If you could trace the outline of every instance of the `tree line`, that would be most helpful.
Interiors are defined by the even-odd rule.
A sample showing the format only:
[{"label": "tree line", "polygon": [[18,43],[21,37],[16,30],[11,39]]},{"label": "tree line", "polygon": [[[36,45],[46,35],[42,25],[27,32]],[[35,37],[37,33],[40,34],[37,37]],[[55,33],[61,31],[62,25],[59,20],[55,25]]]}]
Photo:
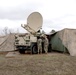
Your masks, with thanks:
[{"label": "tree line", "polygon": [[19,33],[19,29],[17,28],[18,29],[7,28],[9,27],[4,27],[0,32],[1,37],[3,35],[7,35],[13,33]]}]

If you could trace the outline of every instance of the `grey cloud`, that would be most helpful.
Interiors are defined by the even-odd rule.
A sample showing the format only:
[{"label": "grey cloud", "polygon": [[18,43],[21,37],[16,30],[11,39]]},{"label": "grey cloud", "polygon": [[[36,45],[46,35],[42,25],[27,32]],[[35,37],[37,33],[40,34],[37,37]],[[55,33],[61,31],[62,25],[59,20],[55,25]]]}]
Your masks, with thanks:
[{"label": "grey cloud", "polygon": [[46,20],[43,26],[43,29],[46,28],[49,30],[50,28],[50,30],[54,29],[56,30],[60,30],[64,27],[62,26],[66,24],[64,23],[56,23],[51,20]]},{"label": "grey cloud", "polygon": [[43,26],[48,26],[53,24],[54,22],[51,20],[44,20],[43,22]]},{"label": "grey cloud", "polygon": [[52,28],[61,27],[59,25],[61,24],[56,24],[51,20],[44,20],[44,25],[43,26],[45,27]]},{"label": "grey cloud", "polygon": [[4,8],[0,7],[0,19],[7,19],[18,20],[22,20],[26,18],[24,17],[28,17],[28,15],[32,12],[36,11],[37,9],[41,7],[41,4],[28,3],[30,4],[26,4],[20,5],[16,7],[12,6],[14,7],[8,8]]}]

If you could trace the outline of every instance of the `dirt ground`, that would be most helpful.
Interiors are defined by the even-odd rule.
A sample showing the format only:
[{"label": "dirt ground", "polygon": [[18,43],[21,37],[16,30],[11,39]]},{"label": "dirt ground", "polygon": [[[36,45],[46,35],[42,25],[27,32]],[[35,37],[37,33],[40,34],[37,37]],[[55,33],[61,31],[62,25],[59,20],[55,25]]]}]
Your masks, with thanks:
[{"label": "dirt ground", "polygon": [[0,75],[76,75],[76,57],[73,57],[67,54],[57,53],[40,54],[39,55],[35,54],[37,55],[25,54],[23,55],[19,54],[13,57],[6,57],[6,52],[5,54],[1,53],[3,54],[0,53]]}]

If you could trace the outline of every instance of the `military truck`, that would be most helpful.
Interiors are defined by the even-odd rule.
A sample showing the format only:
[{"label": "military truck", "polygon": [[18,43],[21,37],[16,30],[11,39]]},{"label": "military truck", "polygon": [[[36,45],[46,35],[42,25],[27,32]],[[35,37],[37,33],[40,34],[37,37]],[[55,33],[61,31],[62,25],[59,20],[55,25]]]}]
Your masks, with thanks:
[{"label": "military truck", "polygon": [[30,14],[27,19],[27,24],[21,24],[21,25],[24,29],[28,31],[28,33],[22,34],[24,35],[20,34],[18,35],[17,33],[15,36],[15,46],[17,49],[17,51],[18,49],[20,53],[25,53],[26,51],[30,51],[32,53],[36,54],[38,52],[37,45],[37,41],[38,37],[42,36],[43,35],[40,30],[42,27],[43,18],[42,17],[40,13],[38,12],[34,12]]}]

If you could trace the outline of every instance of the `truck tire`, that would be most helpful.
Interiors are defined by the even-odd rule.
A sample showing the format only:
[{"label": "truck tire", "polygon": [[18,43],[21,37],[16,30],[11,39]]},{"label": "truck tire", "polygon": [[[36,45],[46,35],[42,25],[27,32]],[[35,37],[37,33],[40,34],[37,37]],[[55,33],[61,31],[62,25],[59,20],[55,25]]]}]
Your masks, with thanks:
[{"label": "truck tire", "polygon": [[35,44],[32,48],[32,54],[37,54],[38,53],[36,45]]}]

